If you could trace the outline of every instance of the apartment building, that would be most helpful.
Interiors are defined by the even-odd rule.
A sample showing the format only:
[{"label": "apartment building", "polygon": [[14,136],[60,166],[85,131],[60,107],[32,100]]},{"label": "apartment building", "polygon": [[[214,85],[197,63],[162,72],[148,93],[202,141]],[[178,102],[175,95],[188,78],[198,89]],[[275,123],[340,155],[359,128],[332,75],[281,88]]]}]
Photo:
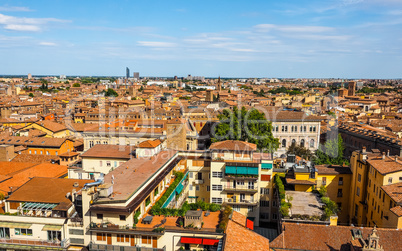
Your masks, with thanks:
[{"label": "apartment building", "polygon": [[400,228],[402,223],[401,203],[400,194],[402,190],[401,186],[402,182],[402,163],[397,156],[391,156],[375,149],[369,152],[364,148],[360,151],[353,151],[351,159],[351,167],[353,174],[351,192],[351,196],[349,212],[351,222],[360,226],[374,226],[392,228]]},{"label": "apartment building", "polygon": [[232,206],[233,210],[241,213],[253,221],[257,227],[259,224],[261,212],[263,221],[270,221],[270,202],[272,197],[270,180],[272,175],[273,160],[269,160],[268,156],[257,152],[256,145],[251,143],[239,141],[229,140],[215,143],[210,146],[209,151],[201,151],[193,153],[191,158],[187,155],[185,156],[189,170],[189,192],[188,201],[193,202],[200,200],[207,202],[220,204],[224,203]]},{"label": "apartment building", "polygon": [[34,177],[17,190],[12,193],[5,203],[5,210],[6,214],[0,214],[0,248],[7,250],[30,250],[34,249],[41,250],[66,250],[71,245],[83,245],[84,241],[83,237],[84,231],[80,225],[77,227],[75,219],[82,217],[80,207],[80,201],[77,192],[81,190],[87,181],[71,179],[47,178]]}]

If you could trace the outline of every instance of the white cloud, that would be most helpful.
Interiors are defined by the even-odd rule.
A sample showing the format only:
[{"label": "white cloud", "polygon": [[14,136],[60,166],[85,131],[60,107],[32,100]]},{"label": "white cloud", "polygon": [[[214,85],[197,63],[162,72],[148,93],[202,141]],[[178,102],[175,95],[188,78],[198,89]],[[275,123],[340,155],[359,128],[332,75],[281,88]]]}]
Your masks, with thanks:
[{"label": "white cloud", "polygon": [[176,45],[175,43],[165,42],[147,41],[137,41],[138,45],[146,47],[164,48],[168,48],[175,47]]},{"label": "white cloud", "polygon": [[21,31],[39,31],[40,29],[40,27],[35,25],[31,25],[17,24],[9,24],[4,26],[4,29],[8,30]]},{"label": "white cloud", "polygon": [[32,11],[31,9],[27,7],[11,6],[0,6],[0,11],[9,12],[27,12]]},{"label": "white cloud", "polygon": [[286,25],[263,24],[260,24],[253,27],[258,31],[263,32],[267,32],[273,30],[279,31],[282,32],[288,32],[297,33],[295,32],[302,33],[318,33],[332,31],[335,29],[331,27],[321,26],[306,26],[296,25],[292,26]]},{"label": "white cloud", "polygon": [[46,46],[57,46],[57,44],[53,42],[40,42],[39,45]]},{"label": "white cloud", "polygon": [[69,22],[68,20],[64,20],[53,18],[30,18],[20,17],[10,16],[2,14],[0,14],[0,25],[4,25],[4,28],[8,30],[23,31],[40,31],[42,28],[42,26],[50,22]]}]

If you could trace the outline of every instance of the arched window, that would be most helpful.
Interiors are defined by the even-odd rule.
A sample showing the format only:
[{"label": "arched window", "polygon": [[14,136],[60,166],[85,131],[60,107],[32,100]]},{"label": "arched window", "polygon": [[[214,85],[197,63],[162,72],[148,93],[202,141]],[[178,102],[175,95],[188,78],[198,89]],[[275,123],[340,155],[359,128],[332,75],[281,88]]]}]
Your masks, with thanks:
[{"label": "arched window", "polygon": [[310,144],[310,148],[314,148],[315,141],[313,140],[315,139],[311,139]]},{"label": "arched window", "polygon": [[304,147],[305,143],[305,140],[303,139],[301,139],[300,144],[301,147]]},{"label": "arched window", "polygon": [[282,147],[286,147],[286,139],[283,139],[282,142]]},{"label": "arched window", "polygon": [[296,144],[296,140],[294,139],[292,139],[292,145],[295,144]]}]

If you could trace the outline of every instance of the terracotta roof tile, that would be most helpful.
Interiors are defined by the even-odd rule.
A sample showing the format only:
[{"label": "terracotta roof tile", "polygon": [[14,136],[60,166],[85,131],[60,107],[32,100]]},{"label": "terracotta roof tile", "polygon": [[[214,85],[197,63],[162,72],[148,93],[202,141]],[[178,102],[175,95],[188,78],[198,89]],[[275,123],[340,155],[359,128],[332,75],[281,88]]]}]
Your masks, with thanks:
[{"label": "terracotta roof tile", "polygon": [[131,152],[132,152],[134,148],[133,146],[113,145],[97,144],[82,154],[81,153],[81,157],[85,157],[106,158],[114,158],[129,159],[132,157]]},{"label": "terracotta roof tile", "polygon": [[227,141],[216,142],[211,145],[209,149],[214,150],[222,150],[241,151],[256,151],[257,147],[256,144],[251,143],[243,141],[231,140],[225,140]]},{"label": "terracotta roof tile", "polygon": [[[362,227],[358,228],[349,226],[333,226],[313,224],[290,223],[286,222],[283,225],[284,231],[275,239],[270,243],[270,247],[274,248],[300,250],[341,250],[343,251],[350,250],[350,244],[353,239],[351,229],[358,229],[362,231],[363,238],[367,239],[368,235],[372,233],[373,228]],[[401,250],[402,244],[402,230],[386,229],[377,228],[377,233],[380,238],[378,243],[383,246],[384,250]]]},{"label": "terracotta roof tile", "polygon": [[162,142],[158,139],[154,139],[156,140],[148,140],[141,142],[138,146],[138,147],[143,148],[154,148],[160,145],[161,143]]}]

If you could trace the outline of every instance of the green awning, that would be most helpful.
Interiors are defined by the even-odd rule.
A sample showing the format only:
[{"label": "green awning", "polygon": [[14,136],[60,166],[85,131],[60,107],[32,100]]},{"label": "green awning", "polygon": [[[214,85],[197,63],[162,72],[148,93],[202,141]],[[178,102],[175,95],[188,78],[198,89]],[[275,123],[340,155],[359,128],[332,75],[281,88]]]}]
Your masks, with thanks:
[{"label": "green awning", "polygon": [[262,163],[261,166],[262,169],[272,169],[273,168],[273,164],[271,163]]},{"label": "green awning", "polygon": [[42,229],[42,231],[59,231],[62,227],[62,225],[52,225],[48,224],[50,225],[45,225]]},{"label": "green awning", "polygon": [[179,183],[176,188],[176,193],[179,194],[180,194],[183,189],[183,187],[184,187],[182,183]]},{"label": "green awning", "polygon": [[252,175],[258,175],[258,167],[248,167],[247,172],[247,174]]},{"label": "green awning", "polygon": [[226,166],[225,171],[226,174],[234,174],[238,173],[236,171],[236,167],[234,166]]},{"label": "green awning", "polygon": [[0,227],[17,228],[30,228],[32,224],[28,223],[11,222],[0,222]]},{"label": "green awning", "polygon": [[248,174],[248,167],[240,166],[238,166],[237,169],[237,174],[246,175]]}]

